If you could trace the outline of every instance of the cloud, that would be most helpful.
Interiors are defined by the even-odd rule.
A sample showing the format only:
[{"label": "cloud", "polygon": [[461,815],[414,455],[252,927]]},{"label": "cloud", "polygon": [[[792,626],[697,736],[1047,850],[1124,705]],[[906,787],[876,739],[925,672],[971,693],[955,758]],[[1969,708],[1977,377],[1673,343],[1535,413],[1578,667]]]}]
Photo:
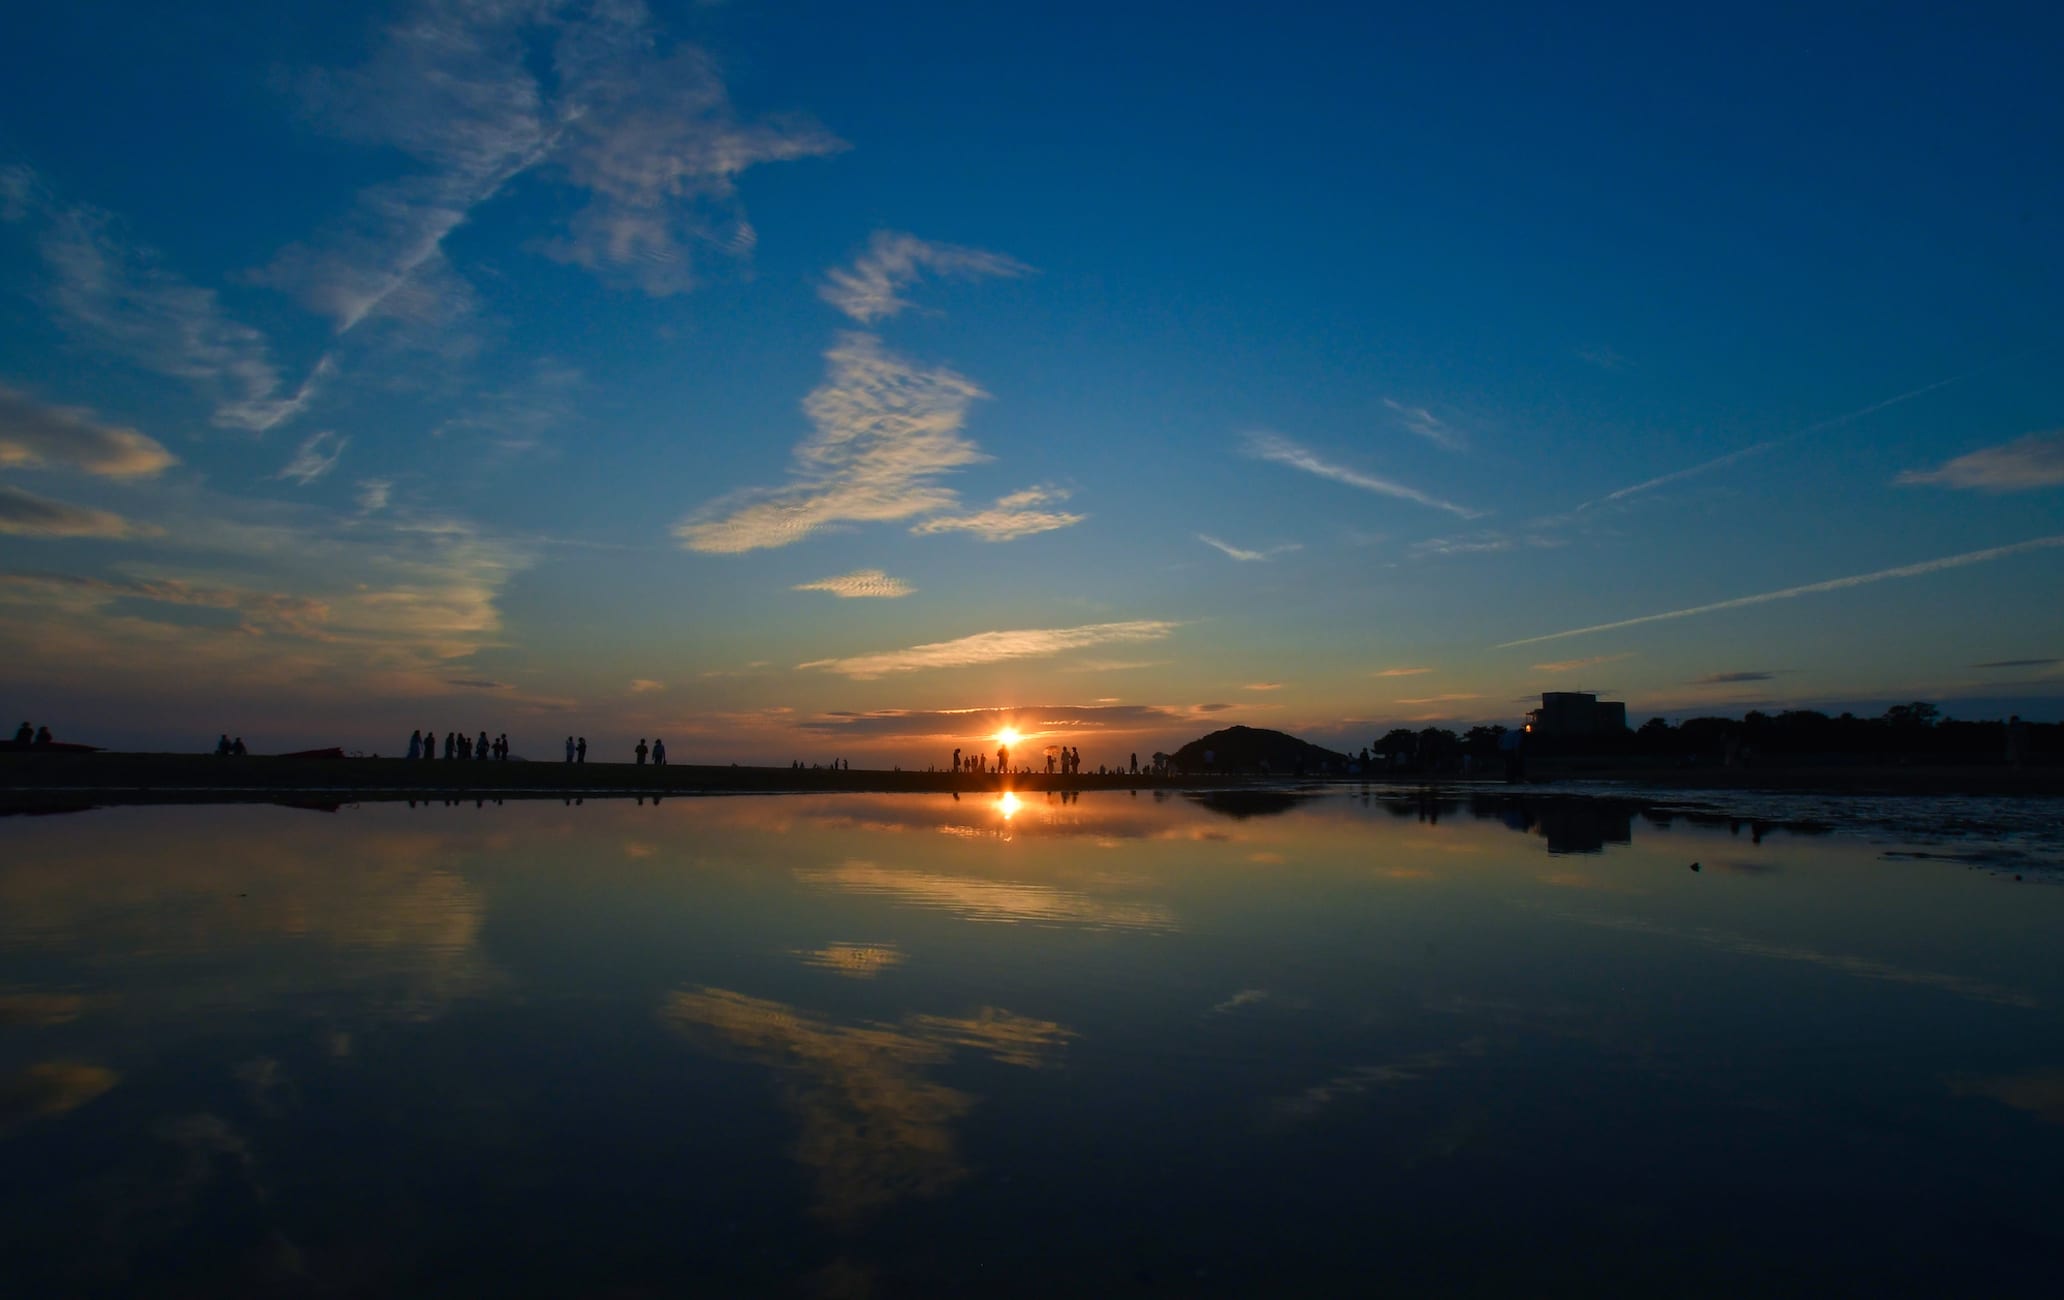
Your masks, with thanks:
[{"label": "cloud", "polygon": [[0,384],[0,468],[70,468],[101,476],[121,478],[153,476],[178,460],[159,442],[131,428],[102,424],[84,409],[46,406],[9,387]]},{"label": "cloud", "polygon": [[35,219],[41,227],[39,249],[52,278],[48,296],[54,316],[66,330],[151,371],[185,382],[211,400],[215,426],[262,433],[300,414],[334,370],[327,358],[317,364],[297,391],[286,397],[265,336],[228,316],[214,291],[194,285],[163,267],[156,252],[125,240],[113,215],[97,208],[58,201],[32,173],[22,183],[24,219]]},{"label": "cloud", "polygon": [[1571,660],[1535,664],[1531,666],[1533,670],[1554,673],[1568,672],[1633,657],[1634,651],[1616,654],[1595,656]]},{"label": "cloud", "polygon": [[736,198],[735,178],[754,165],[833,152],[844,144],[801,118],[741,121],[711,58],[689,45],[666,47],[643,4],[632,1],[588,6],[425,0],[382,30],[367,61],[352,70],[314,72],[300,86],[310,116],[343,138],[396,148],[419,169],[365,189],[350,216],[313,243],[288,249],[263,273],[267,282],[295,293],[347,332],[376,312],[404,315],[445,310],[438,294],[419,291],[451,274],[444,249],[448,237],[518,178],[530,173],[571,186],[584,199],[559,236],[542,246],[548,256],[634,283],[655,296],[686,291],[696,283],[696,249],[732,258],[749,253],[757,239]]},{"label": "cloud", "polygon": [[490,690],[500,690],[511,689],[510,684],[491,679],[477,678],[447,678],[444,684],[467,689]]},{"label": "cloud", "polygon": [[1410,432],[1449,451],[1461,451],[1466,449],[1466,443],[1459,433],[1448,426],[1424,408],[1407,406],[1386,396],[1382,404],[1399,417],[1399,421]]},{"label": "cloud", "polygon": [[1242,689],[1259,692],[1275,691],[1282,688],[1283,684],[1274,682],[1259,682],[1244,685]]},{"label": "cloud", "polygon": [[826,714],[797,723],[798,729],[815,734],[861,739],[956,739],[971,736],[988,736],[1009,725],[1028,738],[1059,733],[1120,733],[1179,725],[1191,720],[1188,709],[1159,706],[1100,703],[1089,705],[1025,705],[952,710],[916,710],[896,709]]},{"label": "cloud", "polygon": [[1693,680],[1690,685],[1717,685],[1750,683],[1770,680],[1780,674],[1777,670],[1748,670],[1740,671],[1720,672],[1706,675]]},{"label": "cloud", "polygon": [[1470,693],[1450,693],[1425,697],[1396,699],[1392,703],[1404,705],[1413,705],[1436,704],[1471,701],[1483,698],[1480,694]]},{"label": "cloud", "polygon": [[162,531],[150,526],[134,524],[111,512],[76,505],[32,494],[5,484],[0,484],[0,535],[58,538],[65,537],[115,540],[158,535]]},{"label": "cloud", "polygon": [[312,434],[301,442],[294,455],[275,477],[282,479],[292,479],[305,487],[325,476],[334,468],[350,440],[327,431]]},{"label": "cloud", "polygon": [[1395,667],[1372,672],[1371,676],[1379,678],[1394,678],[1425,674],[1435,670],[1430,667]]},{"label": "cloud", "polygon": [[1901,578],[1914,577],[1986,562],[2027,552],[2064,546],[2064,535],[2052,535],[2016,543],[1863,574],[1829,580],[1697,606],[1515,640],[1499,644],[1496,648],[1507,648],[1744,607]]},{"label": "cloud", "polygon": [[1173,622],[1138,620],[1067,628],[1007,630],[980,633],[958,639],[854,657],[818,660],[797,665],[804,669],[820,668],[858,679],[871,679],[898,672],[965,667],[1021,658],[1042,657],[1099,645],[1163,639],[1179,625]]},{"label": "cloud", "polygon": [[1978,668],[1989,669],[2014,669],[2034,667],[2044,667],[2064,663],[2064,659],[2054,658],[2031,658],[1988,662],[1973,665]]},{"label": "cloud", "polygon": [[875,231],[868,248],[850,268],[830,271],[818,293],[827,302],[856,321],[869,325],[897,314],[912,304],[897,295],[924,273],[960,279],[992,277],[1013,278],[1029,274],[1032,269],[1006,256],[966,247],[929,242],[904,233]]},{"label": "cloud", "polygon": [[1082,522],[1087,516],[1067,512],[1043,510],[1034,507],[1066,501],[1069,492],[1051,487],[1035,487],[1001,497],[990,508],[966,514],[931,518],[914,525],[909,531],[917,536],[951,532],[967,532],[989,542],[1001,542],[1067,527]]},{"label": "cloud", "polygon": [[645,694],[661,692],[666,689],[665,684],[657,680],[645,679],[632,679],[627,688],[630,694]]},{"label": "cloud", "polygon": [[1290,441],[1275,434],[1255,434],[1248,439],[1247,453],[1256,458],[1277,463],[1370,492],[1405,500],[1470,519],[1481,517],[1485,513],[1449,502],[1397,482],[1331,463]]},{"label": "cloud", "polygon": [[1615,371],[1625,368],[1629,363],[1625,357],[1610,346],[1593,345],[1577,348],[1575,355],[1580,359],[1607,371]]},{"label": "cloud", "polygon": [[915,589],[905,580],[890,577],[881,569],[865,569],[796,585],[791,589],[799,591],[823,591],[842,598],[899,598],[911,594]]},{"label": "cloud", "polygon": [[885,350],[872,334],[845,334],[826,355],[830,375],[803,403],[816,432],[796,448],[792,481],[782,488],[748,493],[717,503],[674,527],[673,533],[688,549],[711,553],[736,553],[791,544],[837,523],[894,521],[956,508],[958,496],[935,481],[940,475],[987,458],[961,431],[972,402],[987,395],[969,379],[945,369],[924,370]]},{"label": "cloud", "polygon": [[1516,537],[1494,529],[1455,537],[1432,538],[1411,544],[1410,551],[1413,557],[1500,553],[1524,547],[1531,549],[1553,549],[1567,544],[1561,539],[1539,533]]},{"label": "cloud", "polygon": [[356,500],[360,510],[368,514],[376,513],[386,508],[390,501],[393,484],[391,480],[383,479],[361,479],[358,484]]},{"label": "cloud", "polygon": [[1954,488],[2002,492],[2030,490],[2064,484],[2064,429],[2029,434],[2005,444],[1975,451],[1949,461],[1931,471],[1905,471],[1894,480],[1900,484],[1937,484]]},{"label": "cloud", "polygon": [[1277,555],[1302,550],[1302,543],[1281,544],[1264,550],[1251,550],[1237,547],[1209,535],[1200,533],[1196,535],[1198,540],[1220,551],[1232,559],[1241,562],[1264,562]]}]

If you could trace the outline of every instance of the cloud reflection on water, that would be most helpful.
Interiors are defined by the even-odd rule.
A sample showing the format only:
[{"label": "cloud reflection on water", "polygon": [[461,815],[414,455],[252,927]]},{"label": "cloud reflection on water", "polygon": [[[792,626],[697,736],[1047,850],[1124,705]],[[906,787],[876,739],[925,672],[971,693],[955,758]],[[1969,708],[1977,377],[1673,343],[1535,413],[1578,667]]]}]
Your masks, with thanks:
[{"label": "cloud reflection on water", "polygon": [[948,1063],[957,1047],[978,1051],[998,1062],[1039,1069],[1073,1034],[1058,1024],[988,1007],[965,1019],[916,1014],[895,1025],[872,1022],[845,1026],[787,1004],[726,989],[706,987],[669,994],[660,1011],[663,1021],[779,1072],[784,1103],[802,1122],[792,1156],[815,1171],[815,1213],[834,1222],[852,1223],[902,1198],[935,1196],[966,1177],[952,1125],[975,1105],[975,1096],[925,1077],[922,1071]]},{"label": "cloud reflection on water", "polygon": [[800,868],[794,873],[799,881],[848,893],[879,896],[917,907],[945,911],[972,922],[1074,925],[1091,928],[1169,930],[1178,928],[1173,912],[1163,904],[1141,901],[1105,901],[1078,892],[1041,884],[989,880],[922,871],[885,868],[873,862],[854,859],[833,868]]}]

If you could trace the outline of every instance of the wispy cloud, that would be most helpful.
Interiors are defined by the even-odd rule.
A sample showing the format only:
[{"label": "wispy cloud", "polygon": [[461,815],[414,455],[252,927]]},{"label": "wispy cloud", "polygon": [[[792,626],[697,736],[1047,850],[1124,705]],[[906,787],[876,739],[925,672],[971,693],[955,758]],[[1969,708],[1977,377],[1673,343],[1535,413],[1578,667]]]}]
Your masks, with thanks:
[{"label": "wispy cloud", "polygon": [[844,334],[827,356],[830,376],[803,404],[816,432],[797,447],[791,483],[783,488],[739,494],[677,524],[672,532],[690,550],[730,554],[788,545],[837,523],[894,521],[956,508],[957,494],[935,482],[940,475],[987,458],[961,431],[972,403],[986,394],[970,380],[945,368],[925,370],[886,350],[874,335]]},{"label": "wispy cloud", "polygon": [[1471,701],[1483,698],[1479,693],[1447,693],[1424,697],[1396,699],[1392,703],[1404,705],[1421,705]]},{"label": "wispy cloud", "polygon": [[35,495],[6,484],[0,484],[0,535],[54,538],[85,538],[115,540],[157,535],[162,531],[154,527],[135,524],[111,512],[73,504]]},{"label": "wispy cloud", "polygon": [[1753,683],[1771,680],[1779,674],[1778,670],[1744,670],[1738,671],[1719,672],[1705,675],[1693,680],[1690,685],[1719,685]]},{"label": "wispy cloud", "polygon": [[662,692],[666,689],[665,683],[652,679],[632,679],[626,689],[632,694],[646,694]]},{"label": "wispy cloud", "polygon": [[304,487],[326,476],[334,468],[351,440],[328,431],[313,433],[303,440],[292,457],[275,477],[282,479],[292,479]]},{"label": "wispy cloud", "polygon": [[50,277],[48,297],[54,316],[67,331],[148,370],[189,384],[213,404],[212,422],[219,427],[264,432],[301,413],[334,370],[327,359],[317,364],[296,392],[285,394],[266,336],[228,316],[215,291],[192,284],[164,267],[156,252],[128,240],[114,215],[93,207],[61,201],[33,172],[12,169],[21,218],[39,225],[39,248]]},{"label": "wispy cloud", "polygon": [[1083,521],[1087,516],[1070,512],[1039,508],[1065,501],[1070,494],[1065,490],[1049,487],[1032,487],[1000,498],[988,508],[963,514],[933,517],[911,527],[910,532],[919,536],[950,532],[967,532],[989,542],[1002,542],[1072,526]]},{"label": "wispy cloud", "polygon": [[1567,544],[1563,539],[1538,532],[1516,537],[1499,530],[1485,530],[1459,536],[1430,538],[1412,544],[1409,549],[1412,557],[1444,556],[1501,553],[1521,549],[1553,549]]},{"label": "wispy cloud", "polygon": [[864,569],[841,575],[795,585],[793,591],[824,591],[841,598],[899,598],[910,594],[916,589],[904,580],[891,577],[880,569]]},{"label": "wispy cloud", "polygon": [[1536,671],[1555,673],[1565,673],[1633,657],[1634,652],[1625,652],[1617,654],[1602,655],[1570,660],[1535,664],[1531,667]]},{"label": "wispy cloud", "polygon": [[1461,434],[1422,407],[1409,406],[1385,396],[1383,405],[1397,415],[1401,424],[1411,433],[1449,451],[1463,451],[1467,445]]},{"label": "wispy cloud", "polygon": [[1369,675],[1378,678],[1395,678],[1426,674],[1435,670],[1430,667],[1394,667],[1375,671]]},{"label": "wispy cloud", "polygon": [[1240,548],[1210,535],[1199,533],[1197,539],[1227,555],[1231,559],[1242,562],[1264,562],[1278,555],[1302,550],[1302,543],[1286,543],[1260,550]]},{"label": "wispy cloud", "polygon": [[1813,594],[1856,587],[1889,580],[1920,576],[1982,563],[2022,553],[2064,546],[2064,535],[2052,535],[2016,543],[1863,574],[1829,580],[1697,606],[1499,643],[1501,649],[1751,606]]},{"label": "wispy cloud", "polygon": [[870,679],[901,672],[971,666],[1022,658],[1045,657],[1071,650],[1109,644],[1142,642],[1166,638],[1179,624],[1165,621],[1136,620],[1069,628],[1005,630],[980,633],[952,640],[859,656],[811,661],[798,665],[805,669],[820,668],[858,679]]},{"label": "wispy cloud", "polygon": [[1254,434],[1248,439],[1247,453],[1256,458],[1280,464],[1366,491],[1408,501],[1469,519],[1481,517],[1485,513],[1441,499],[1398,482],[1330,462],[1289,440],[1275,434]]},{"label": "wispy cloud", "polygon": [[1982,669],[2014,669],[2049,666],[2064,663],[2064,659],[2054,658],[2030,658],[1987,662],[1973,665]]},{"label": "wispy cloud", "polygon": [[1273,682],[1258,682],[1244,685],[1242,689],[1258,692],[1268,692],[1282,689],[1283,683]]},{"label": "wispy cloud", "polygon": [[0,468],[70,468],[101,476],[123,478],[153,476],[178,461],[162,444],[132,428],[103,424],[85,409],[46,406],[9,387],[0,384]]},{"label": "wispy cloud", "polygon": [[924,273],[959,279],[1024,276],[1032,269],[1007,256],[978,249],[926,241],[902,232],[876,231],[867,249],[850,267],[831,270],[819,290],[821,298],[862,325],[890,318],[912,305],[898,295]]},{"label": "wispy cloud", "polygon": [[386,509],[390,502],[393,485],[391,480],[376,478],[359,480],[356,501],[362,513],[371,514]]},{"label": "wispy cloud", "polygon": [[473,0],[424,0],[381,31],[366,62],[350,70],[314,72],[301,85],[310,116],[342,137],[397,148],[420,169],[364,190],[353,213],[312,243],[288,249],[264,276],[332,317],[343,333],[375,314],[442,310],[436,298],[416,291],[447,271],[445,240],[517,177],[534,172],[570,185],[585,199],[561,236],[543,245],[547,254],[667,295],[694,286],[696,249],[733,257],[749,252],[757,239],[736,198],[735,177],[757,164],[834,152],[844,144],[812,123],[794,118],[742,121],[710,57],[689,45],[669,47],[637,0],[580,7]]},{"label": "wispy cloud", "polygon": [[1900,484],[1930,484],[1995,492],[2021,491],[2064,484],[2064,429],[2030,434],[2007,443],[1975,451],[1953,459],[1930,471],[1905,471],[1894,481]]},{"label": "wispy cloud", "polygon": [[1660,475],[1579,504],[1573,512],[1584,512],[1599,506],[1649,492],[1658,488],[1712,471],[1773,449],[1781,445],[1784,439],[1772,439],[1757,443],[1683,469]]}]

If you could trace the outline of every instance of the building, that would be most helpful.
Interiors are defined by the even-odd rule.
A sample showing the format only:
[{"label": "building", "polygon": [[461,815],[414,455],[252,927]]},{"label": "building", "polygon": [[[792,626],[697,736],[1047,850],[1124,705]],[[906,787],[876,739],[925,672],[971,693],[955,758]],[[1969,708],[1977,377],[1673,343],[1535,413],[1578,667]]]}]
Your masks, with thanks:
[{"label": "building", "polygon": [[1624,702],[1602,701],[1592,694],[1579,692],[1543,692],[1541,707],[1526,714],[1526,729],[1529,734],[1550,738],[1586,737],[1617,734],[1626,731],[1626,707]]}]

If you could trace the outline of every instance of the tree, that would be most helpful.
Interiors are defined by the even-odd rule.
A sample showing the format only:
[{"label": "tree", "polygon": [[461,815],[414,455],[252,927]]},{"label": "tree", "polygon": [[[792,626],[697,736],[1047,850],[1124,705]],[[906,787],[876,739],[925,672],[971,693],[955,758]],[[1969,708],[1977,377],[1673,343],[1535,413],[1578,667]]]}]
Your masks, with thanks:
[{"label": "tree", "polygon": [[1931,704],[1917,701],[1908,704],[1893,706],[1883,715],[1883,721],[1896,728],[1925,728],[1933,725],[1940,716],[1938,708]]}]

